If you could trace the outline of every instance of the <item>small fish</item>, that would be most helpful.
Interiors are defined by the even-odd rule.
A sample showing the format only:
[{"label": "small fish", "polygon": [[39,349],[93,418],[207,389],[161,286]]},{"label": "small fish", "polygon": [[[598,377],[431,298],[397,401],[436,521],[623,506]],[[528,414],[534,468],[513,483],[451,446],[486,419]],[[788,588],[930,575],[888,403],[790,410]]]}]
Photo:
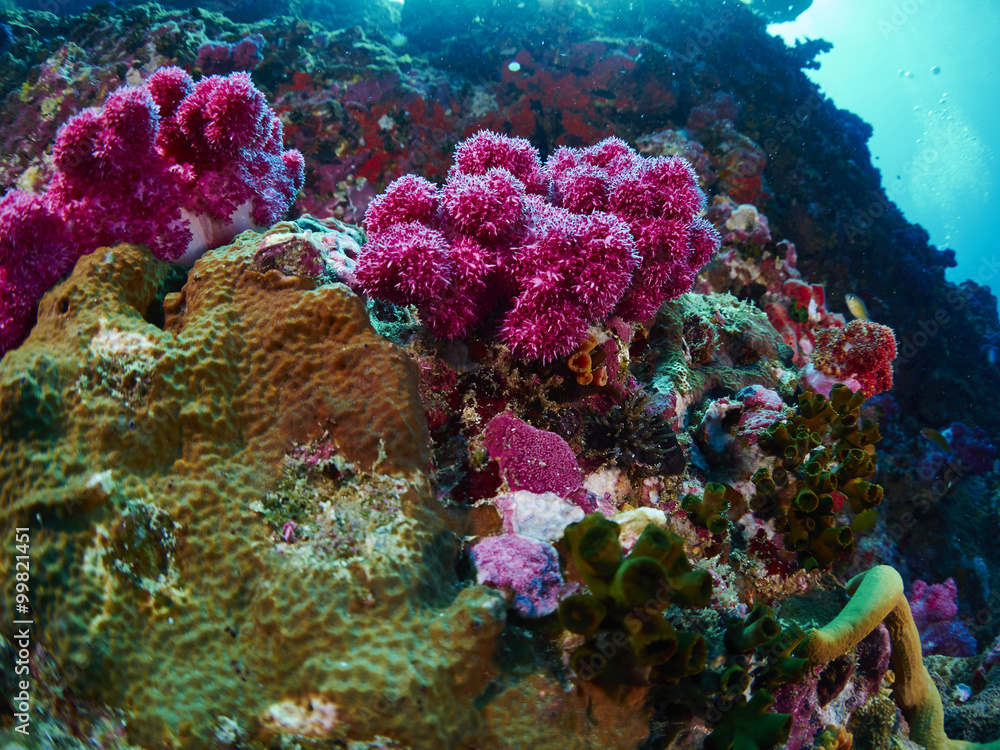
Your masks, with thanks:
[{"label": "small fish", "polygon": [[866,306],[863,300],[856,294],[849,293],[845,295],[845,301],[849,311],[857,319],[865,321],[871,320]]},{"label": "small fish", "polygon": [[938,431],[932,428],[923,428],[921,431],[922,436],[941,449],[947,454],[951,454],[951,447],[949,441]]}]

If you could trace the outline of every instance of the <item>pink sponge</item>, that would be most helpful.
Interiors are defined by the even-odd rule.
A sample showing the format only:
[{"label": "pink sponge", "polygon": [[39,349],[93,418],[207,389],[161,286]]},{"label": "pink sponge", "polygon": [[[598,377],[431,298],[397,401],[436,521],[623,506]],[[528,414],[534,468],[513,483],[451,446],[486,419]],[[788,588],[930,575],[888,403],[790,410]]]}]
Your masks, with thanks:
[{"label": "pink sponge", "polygon": [[557,434],[533,427],[507,411],[493,418],[487,426],[484,435],[484,445],[492,458],[498,461],[501,473],[513,491],[524,490],[538,494],[549,492],[565,497],[581,486],[581,474],[575,455],[567,442]]},{"label": "pink sponge", "polygon": [[488,585],[507,590],[513,594],[513,606],[523,617],[538,618],[552,613],[558,608],[559,600],[564,584],[559,565],[558,553],[549,543],[516,534],[505,534],[501,536],[484,538],[471,547],[471,556],[477,571],[477,582],[482,585]]},{"label": "pink sponge", "polygon": [[225,244],[243,230],[271,225],[289,208],[304,180],[304,163],[299,151],[282,151],[281,124],[246,73],[207,77],[195,85],[189,75],[179,68],[161,68],[141,87],[119,89],[110,95],[102,109],[86,109],[69,120],[58,132],[53,154],[57,172],[47,194],[30,196],[15,189],[0,202],[0,273],[5,291],[0,334],[0,354],[19,344],[29,328],[39,296],[71,268],[77,258],[100,247],[123,242],[146,245],[161,259],[191,263],[207,250]]},{"label": "pink sponge", "polygon": [[913,615],[914,622],[920,634],[923,655],[942,654],[955,657],[974,656],[977,651],[977,643],[973,637],[959,620],[954,619],[959,610],[957,598],[957,586],[954,578],[949,578],[944,583],[930,585],[921,580],[914,581],[911,591],[907,598]]}]

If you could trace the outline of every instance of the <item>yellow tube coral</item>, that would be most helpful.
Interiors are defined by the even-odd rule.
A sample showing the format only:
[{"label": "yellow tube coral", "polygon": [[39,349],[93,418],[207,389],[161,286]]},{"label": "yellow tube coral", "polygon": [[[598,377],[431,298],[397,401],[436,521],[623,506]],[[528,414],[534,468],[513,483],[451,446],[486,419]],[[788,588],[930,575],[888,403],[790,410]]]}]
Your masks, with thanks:
[{"label": "yellow tube coral", "polygon": [[896,676],[893,688],[894,697],[910,726],[910,739],[929,750],[1000,750],[1000,739],[986,744],[949,739],[944,731],[943,708],[939,692],[923,662],[920,638],[904,593],[902,579],[896,570],[888,566],[878,566],[849,580],[847,588],[852,598],[837,617],[824,627],[811,632],[795,650],[794,655],[807,658],[814,665],[824,664],[849,651],[881,623],[889,630],[892,649],[891,664]]}]

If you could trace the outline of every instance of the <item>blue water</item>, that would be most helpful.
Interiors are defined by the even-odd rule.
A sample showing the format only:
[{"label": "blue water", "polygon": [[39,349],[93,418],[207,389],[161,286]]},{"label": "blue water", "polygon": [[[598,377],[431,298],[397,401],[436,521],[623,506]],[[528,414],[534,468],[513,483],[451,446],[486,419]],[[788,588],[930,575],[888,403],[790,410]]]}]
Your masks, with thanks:
[{"label": "blue water", "polygon": [[804,37],[829,39],[835,47],[820,57],[821,69],[806,72],[840,107],[858,114],[875,128],[870,144],[875,166],[880,168],[889,197],[897,203],[910,221],[923,225],[937,246],[955,249],[959,265],[947,273],[951,281],[970,279],[1000,289],[1000,252],[996,240],[996,199],[1000,186],[1000,128],[997,124],[1000,113],[1000,3],[965,0],[817,0],[794,22],[771,26],[771,31],[789,41]]}]

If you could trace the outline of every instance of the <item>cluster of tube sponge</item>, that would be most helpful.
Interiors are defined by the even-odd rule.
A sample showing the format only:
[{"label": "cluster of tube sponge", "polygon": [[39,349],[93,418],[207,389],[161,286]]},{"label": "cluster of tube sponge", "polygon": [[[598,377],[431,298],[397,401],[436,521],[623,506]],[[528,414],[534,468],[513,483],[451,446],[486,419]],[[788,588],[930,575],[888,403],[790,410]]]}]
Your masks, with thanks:
[{"label": "cluster of tube sponge", "polygon": [[[833,387],[829,399],[819,394],[800,394],[797,416],[777,423],[760,437],[761,448],[778,454],[779,460],[773,469],[762,468],[751,477],[757,491],[752,506],[755,512],[778,517],[785,547],[798,553],[804,568],[828,567],[835,561],[849,558],[854,549],[854,531],[872,526],[884,493],[882,487],[866,480],[876,471],[874,443],[881,439],[876,424],[861,419],[860,408],[865,399],[862,392],[852,392],[848,386],[839,384]],[[839,524],[836,517],[846,502],[855,516],[851,525]]]},{"label": "cluster of tube sponge", "polygon": [[[704,636],[698,633],[676,630],[663,614],[667,606],[702,607],[708,604],[712,595],[711,574],[705,569],[693,569],[686,557],[681,537],[652,523],[645,527],[628,555],[624,555],[619,538],[620,526],[599,513],[593,513],[566,527],[564,539],[576,568],[589,588],[589,593],[572,595],[559,602],[559,617],[564,629],[588,638],[570,657],[570,666],[581,679],[599,679],[606,683],[618,680],[635,664],[649,669],[651,682],[673,683],[702,671],[706,665],[707,648]],[[627,658],[609,658],[609,649]]]}]

